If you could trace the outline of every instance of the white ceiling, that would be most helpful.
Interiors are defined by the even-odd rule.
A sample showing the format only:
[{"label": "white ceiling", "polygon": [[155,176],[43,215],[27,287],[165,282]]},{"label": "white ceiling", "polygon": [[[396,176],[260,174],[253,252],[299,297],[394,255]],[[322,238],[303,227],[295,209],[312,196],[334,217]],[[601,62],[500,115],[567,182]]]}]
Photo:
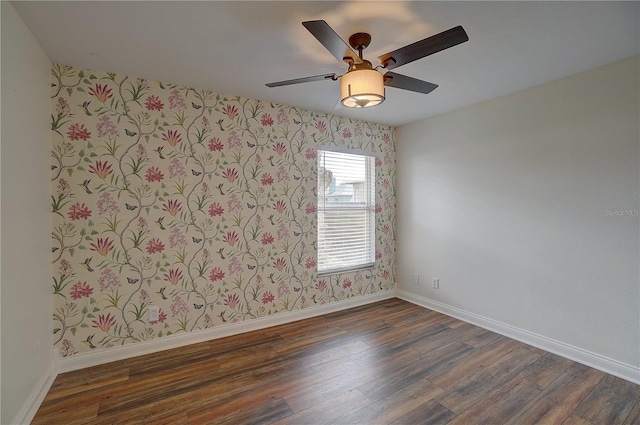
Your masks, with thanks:
[{"label": "white ceiling", "polygon": [[[274,102],[391,125],[401,125],[568,76],[639,53],[640,37],[639,2],[453,2],[335,2],[327,1],[143,2],[109,2],[91,1],[49,2],[13,1],[14,6],[53,62],[108,71]],[[327,73],[343,74],[347,67],[339,62],[300,24],[304,20],[325,19],[345,41],[354,32],[372,33],[372,42],[364,55],[377,66],[377,56],[458,25],[463,25],[471,41],[393,70],[402,74],[439,84],[439,88],[427,96],[388,87],[383,105],[368,109],[334,109],[338,99],[339,82],[323,81],[277,88],[267,88],[264,83]]]}]

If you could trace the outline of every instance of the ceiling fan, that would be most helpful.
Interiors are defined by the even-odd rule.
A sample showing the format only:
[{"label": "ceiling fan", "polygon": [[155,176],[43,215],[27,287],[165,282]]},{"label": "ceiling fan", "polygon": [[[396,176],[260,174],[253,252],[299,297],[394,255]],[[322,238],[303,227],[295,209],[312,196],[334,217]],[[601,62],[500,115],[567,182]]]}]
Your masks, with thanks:
[{"label": "ceiling fan", "polygon": [[[341,80],[341,91],[340,100],[343,106],[361,108],[374,106],[383,102],[385,98],[384,86],[391,87],[427,94],[434,90],[438,85],[389,71],[390,70],[470,40],[462,26],[458,26],[377,57],[381,64],[374,68],[370,61],[363,59],[363,50],[371,43],[371,36],[367,33],[355,33],[349,37],[349,46],[324,20],[305,21],[301,24],[339,61],[348,63],[349,70],[343,75],[325,74],[276,82],[266,84],[267,88],[325,80]],[[378,71],[379,67],[388,71],[384,74]]]}]

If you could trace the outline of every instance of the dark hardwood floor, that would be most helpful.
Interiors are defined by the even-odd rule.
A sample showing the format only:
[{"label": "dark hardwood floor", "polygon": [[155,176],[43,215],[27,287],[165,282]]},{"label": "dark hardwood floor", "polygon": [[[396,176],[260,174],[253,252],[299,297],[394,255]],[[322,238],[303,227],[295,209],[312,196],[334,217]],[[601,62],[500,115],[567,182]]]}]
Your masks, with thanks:
[{"label": "dark hardwood floor", "polygon": [[587,425],[640,424],[640,386],[433,311],[395,299],[267,329],[170,350],[58,375],[32,424],[235,424],[492,424],[544,424]]}]

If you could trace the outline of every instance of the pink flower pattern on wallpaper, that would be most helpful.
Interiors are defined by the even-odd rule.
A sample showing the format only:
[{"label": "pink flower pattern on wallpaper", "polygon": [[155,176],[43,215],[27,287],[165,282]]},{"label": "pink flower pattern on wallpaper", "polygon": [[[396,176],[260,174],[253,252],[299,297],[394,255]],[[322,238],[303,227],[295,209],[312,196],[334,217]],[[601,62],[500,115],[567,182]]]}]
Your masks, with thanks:
[{"label": "pink flower pattern on wallpaper", "polygon": [[89,172],[96,174],[100,179],[104,180],[107,176],[113,172],[112,167],[108,162],[104,161],[96,161],[96,163],[89,166]]},{"label": "pink flower pattern on wallpaper", "polygon": [[88,93],[96,97],[99,101],[103,103],[112,97],[112,90],[106,85],[98,84],[94,85],[96,86],[88,88]]},{"label": "pink flower pattern on wallpaper", "polygon": [[[392,289],[395,283],[395,151],[392,128],[295,108],[115,74],[53,64],[52,71],[56,83],[52,95],[52,230],[54,314],[54,343],[62,356],[129,344],[310,307]],[[317,278],[317,186],[316,171],[317,149],[321,146],[372,152],[376,155],[376,263],[374,269]],[[148,321],[149,305],[160,306],[158,321]]]},{"label": "pink flower pattern on wallpaper", "polygon": [[68,211],[68,215],[71,220],[75,220],[86,219],[91,216],[91,211],[84,203],[80,204],[79,202],[72,205]]},{"label": "pink flower pattern on wallpaper", "polygon": [[145,105],[146,109],[150,111],[160,111],[164,108],[164,104],[163,103],[158,96],[154,95],[152,95],[146,98]]},{"label": "pink flower pattern on wallpaper", "polygon": [[86,128],[84,124],[75,123],[69,127],[66,133],[70,140],[76,141],[81,140],[85,141],[88,140],[92,133]]},{"label": "pink flower pattern on wallpaper", "polygon": [[88,285],[86,281],[84,282],[78,282],[72,286],[70,291],[70,295],[72,299],[77,300],[83,298],[87,298],[93,294],[93,289]]}]

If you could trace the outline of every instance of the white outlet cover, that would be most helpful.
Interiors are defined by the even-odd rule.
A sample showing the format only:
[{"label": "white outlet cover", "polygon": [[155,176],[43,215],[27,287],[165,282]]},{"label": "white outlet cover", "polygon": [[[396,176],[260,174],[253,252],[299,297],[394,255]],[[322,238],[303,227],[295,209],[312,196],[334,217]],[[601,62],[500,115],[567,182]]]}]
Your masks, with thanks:
[{"label": "white outlet cover", "polygon": [[159,307],[157,306],[150,306],[149,309],[149,321],[158,321],[159,319]]}]

